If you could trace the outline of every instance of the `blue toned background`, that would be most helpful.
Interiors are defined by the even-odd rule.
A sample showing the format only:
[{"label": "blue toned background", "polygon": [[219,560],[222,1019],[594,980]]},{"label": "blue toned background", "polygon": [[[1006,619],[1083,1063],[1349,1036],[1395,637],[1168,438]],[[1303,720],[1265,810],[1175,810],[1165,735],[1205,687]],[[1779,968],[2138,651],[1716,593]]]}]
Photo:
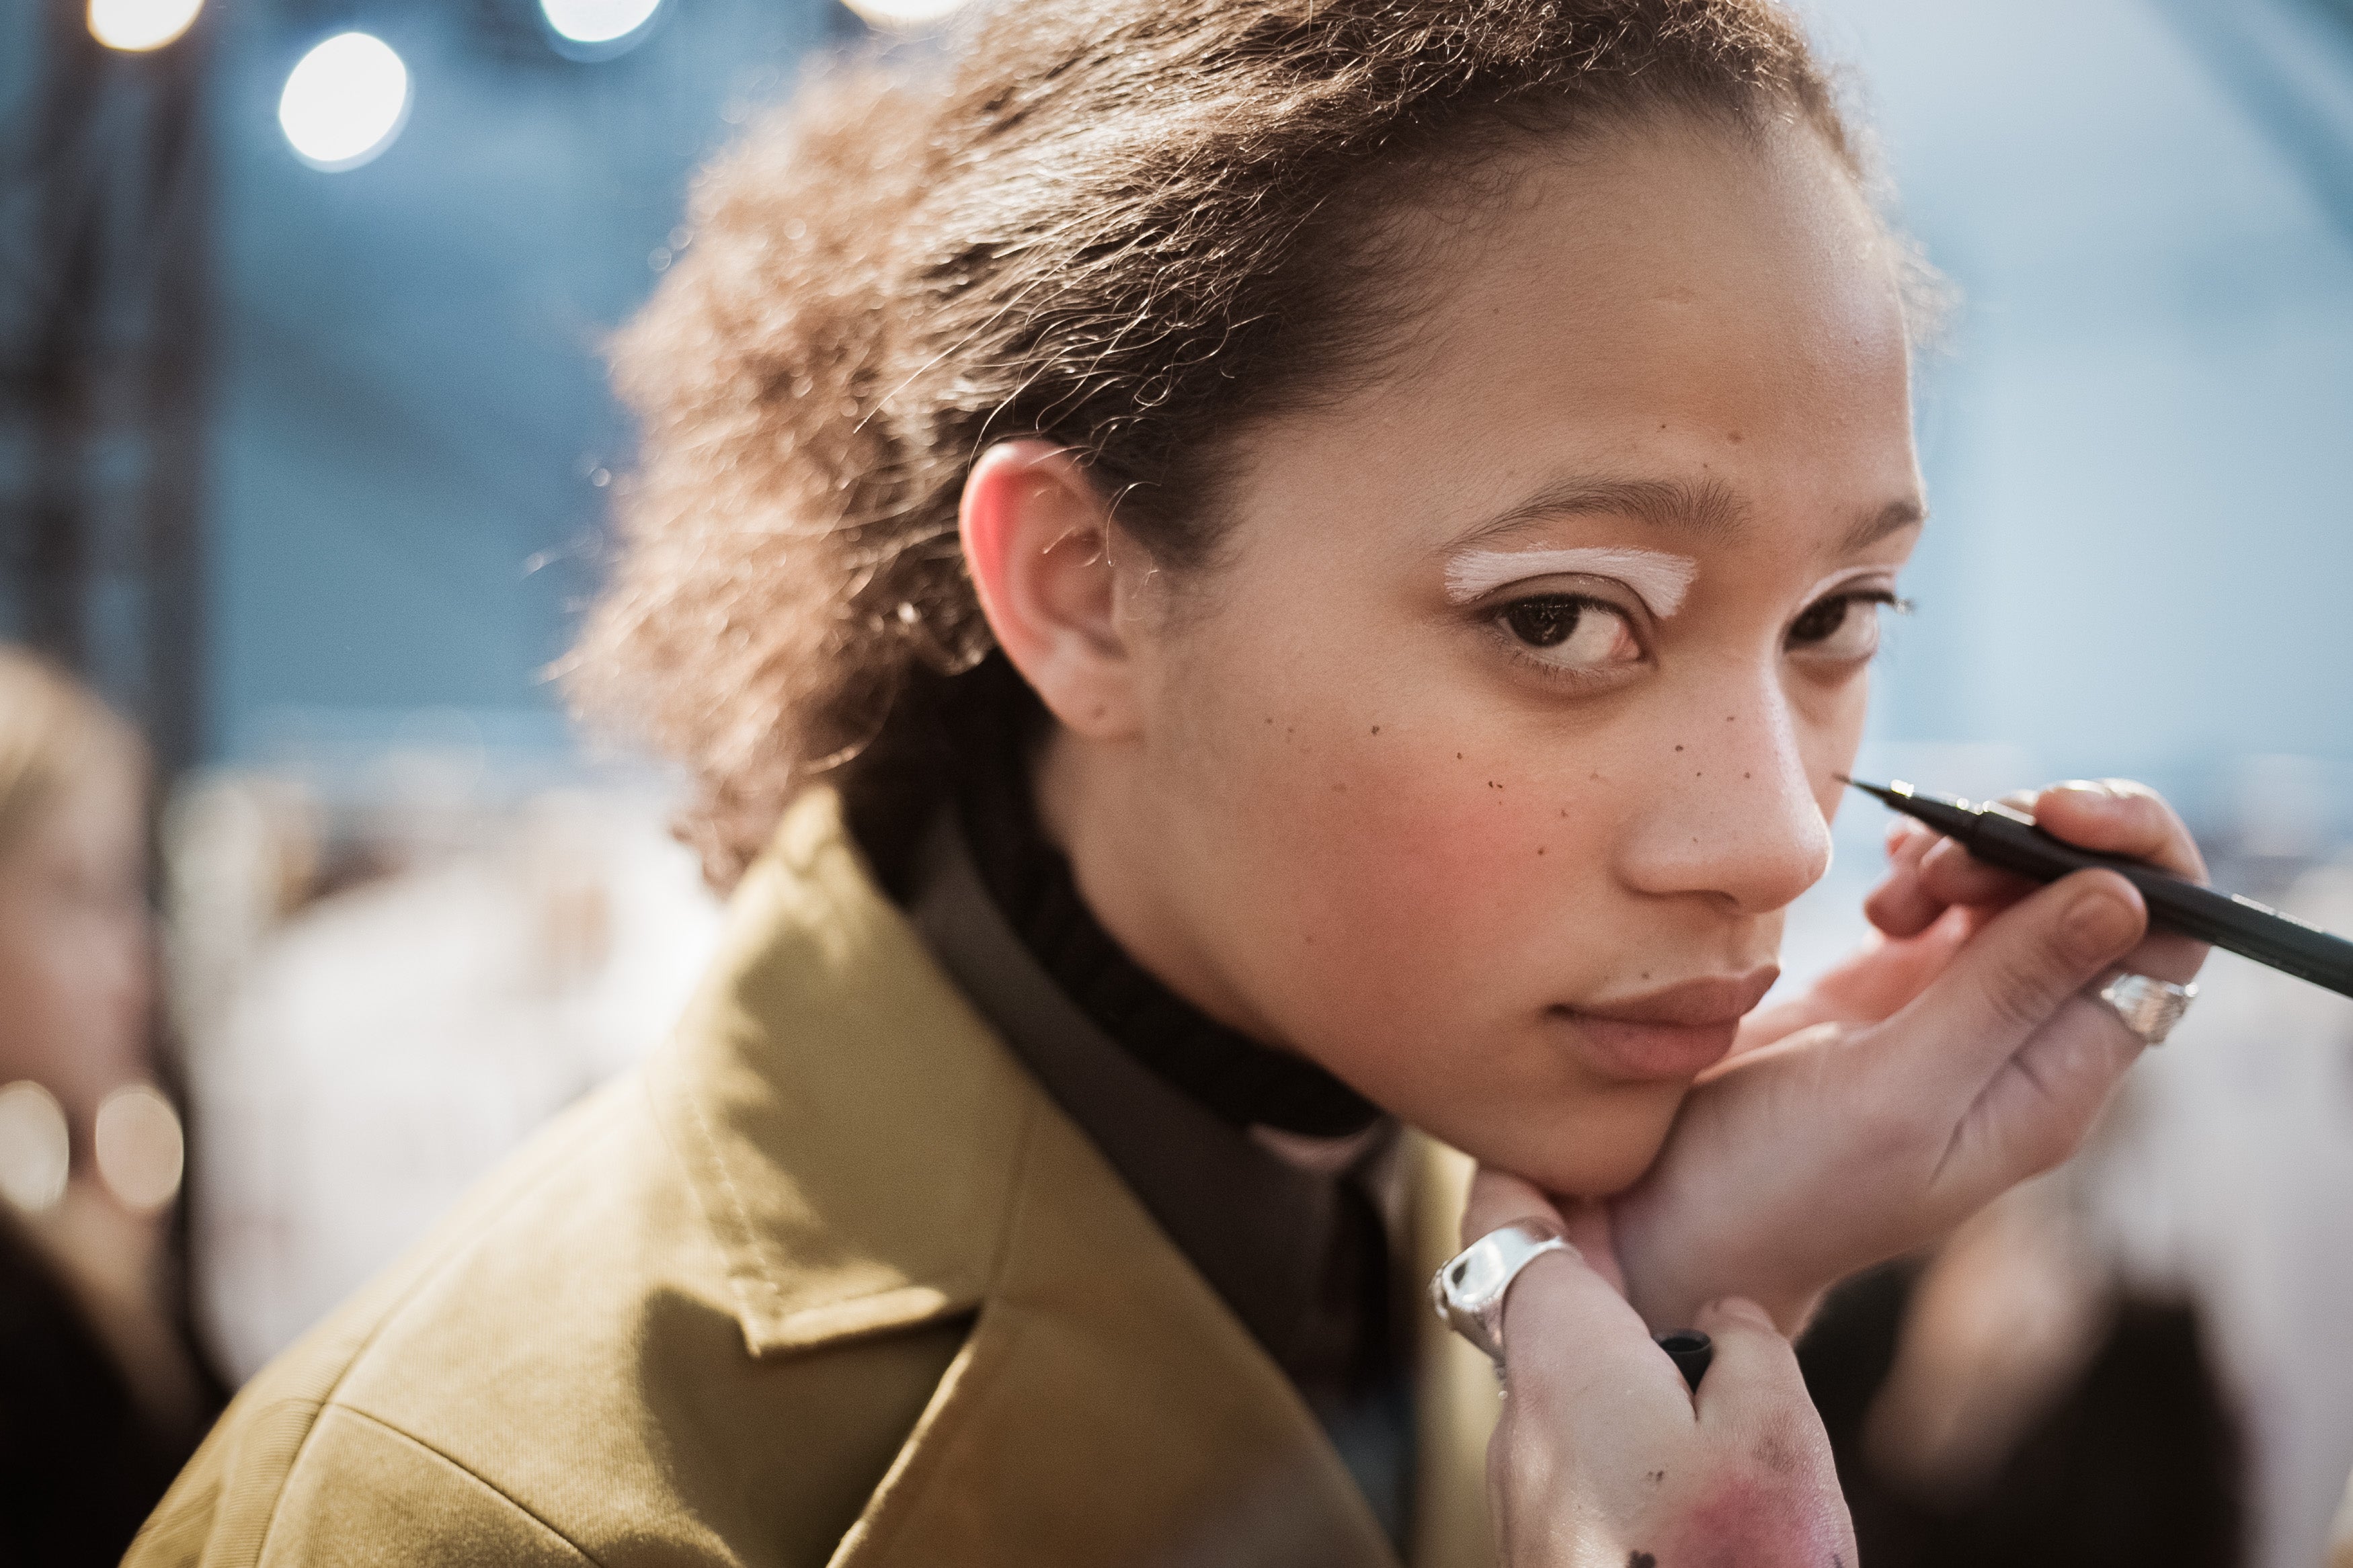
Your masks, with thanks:
[{"label": "blue toned background", "polygon": [[[220,163],[218,374],[210,505],[209,618],[214,636],[206,743],[215,757],[239,761],[270,750],[289,727],[351,729],[420,706],[470,710],[490,732],[523,743],[563,744],[557,701],[544,677],[596,578],[608,482],[628,461],[628,434],[606,389],[601,346],[669,265],[691,173],[758,107],[784,97],[811,51],[856,26],[828,0],[670,0],[638,47],[601,64],[558,58],[528,26],[485,21],[491,6],[366,5],[325,13],[290,3],[229,8],[220,42],[214,112]],[[278,92],[292,62],[319,37],[345,26],[371,26],[406,58],[415,81],[412,113],[397,142],[363,168],[322,174],[293,158],[277,121]]]},{"label": "blue toned background", "polygon": [[[1891,740],[2001,743],[2051,773],[2136,772],[2162,781],[2218,834],[2235,819],[2250,755],[2318,758],[2337,785],[2353,754],[2353,618],[2344,600],[2353,583],[2353,26],[2316,0],[2081,0],[1925,6],[1904,0],[1817,0],[1809,10],[1820,43],[1852,67],[1909,227],[1961,295],[1945,342],[1922,364],[1920,430],[1936,516],[1910,583],[1920,605],[1886,659],[1875,732]],[[285,69],[330,19],[291,2],[232,8],[216,60],[221,310],[211,498],[209,750],[231,759],[264,747],[288,711],[458,706],[555,743],[557,706],[542,676],[595,578],[607,476],[628,463],[628,435],[604,388],[598,345],[656,281],[691,172],[752,108],[788,91],[807,53],[849,33],[829,0],[675,0],[644,45],[607,64],[575,65],[482,26],[464,5],[342,7],[331,25],[365,20],[410,58],[417,100],[404,135],[365,168],[323,175],[290,157],[273,114]]]},{"label": "blue toned background", "polygon": [[[179,58],[201,87],[202,379],[193,472],[200,478],[192,616],[155,645],[187,651],[188,682],[111,669],[111,635],[170,596],[114,562],[75,578],[84,665],[134,714],[193,713],[193,761],[165,829],[176,1003],[199,1119],[194,1276],[222,1364],[242,1375],[400,1249],[542,1117],[659,1039],[716,938],[692,868],[661,834],[665,786],[586,768],[546,669],[564,651],[607,552],[607,505],[632,439],[606,387],[601,348],[675,259],[692,173],[821,55],[868,37],[840,0],[665,0],[637,46],[592,62],[558,56],[531,0],[211,0]],[[1897,216],[1953,285],[1958,303],[1918,369],[1920,447],[1936,513],[1905,587],[1920,606],[1892,635],[1862,771],[1977,794],[2071,773],[2137,773],[2175,796],[2233,884],[2353,931],[2353,0],[1796,0],[1872,126]],[[2250,1440],[2251,1563],[2309,1568],[2353,1461],[2353,1009],[2221,959],[2181,1037],[2133,1075],[2112,1134],[2068,1175],[2115,1189],[2084,1205],[2122,1271],[2198,1302]],[[41,555],[42,403],[15,363],[79,260],[53,233],[105,139],[35,141],[41,26],[78,28],[85,0],[0,5],[0,641],[41,634],[26,606],[89,563]],[[406,127],[373,162],[329,174],[299,160],[278,122],[287,73],[322,37],[356,26],[398,49],[415,82]],[[1787,968],[1802,978],[1854,940],[1881,814],[1845,814],[1836,870],[1791,916]],[[112,408],[86,410],[90,494],[114,482]],[[169,419],[148,418],[149,449],[174,458]],[[146,88],[112,61],[128,113]],[[24,195],[47,169],[62,207]]]},{"label": "blue toned background", "polygon": [[1883,671],[1876,733],[1892,740],[1992,742],[2021,748],[2052,773],[2143,773],[2164,784],[2220,834],[2280,770],[2243,760],[2275,753],[2325,760],[2333,833],[2353,830],[2353,704],[2344,687],[2353,668],[2353,528],[2348,528],[2353,437],[2353,10],[2314,0],[1975,0],[1966,7],[1882,0],[1819,0],[1809,8],[1826,50],[1854,64],[1908,226],[1963,296],[1947,339],[1921,366],[1919,434],[1936,514],[1910,584],[1921,610],[1901,631]]}]

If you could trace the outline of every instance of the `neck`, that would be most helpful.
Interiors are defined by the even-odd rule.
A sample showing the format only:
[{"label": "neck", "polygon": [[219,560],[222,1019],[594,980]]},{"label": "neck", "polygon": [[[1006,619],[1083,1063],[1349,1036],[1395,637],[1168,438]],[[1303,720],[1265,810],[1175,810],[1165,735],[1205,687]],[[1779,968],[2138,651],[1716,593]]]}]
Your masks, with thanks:
[{"label": "neck", "polygon": [[1142,742],[1107,743],[1084,740],[1056,725],[1035,754],[1032,779],[1041,831],[1069,860],[1081,896],[1097,921],[1131,957],[1168,989],[1212,1019],[1276,1050],[1292,1050],[1228,980],[1196,935],[1217,912],[1193,907],[1182,875],[1184,834],[1169,832],[1170,805],[1148,787],[1153,770]]}]

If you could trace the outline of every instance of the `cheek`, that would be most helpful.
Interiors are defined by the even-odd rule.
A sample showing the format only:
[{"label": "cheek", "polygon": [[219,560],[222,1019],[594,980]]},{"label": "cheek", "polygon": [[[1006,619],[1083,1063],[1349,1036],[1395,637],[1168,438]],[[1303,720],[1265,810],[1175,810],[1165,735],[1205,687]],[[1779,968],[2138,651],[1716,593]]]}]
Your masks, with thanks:
[{"label": "cheek", "polygon": [[1457,725],[1400,725],[1393,721],[1324,736],[1313,755],[1270,758],[1266,790],[1303,789],[1313,805],[1304,812],[1266,814],[1271,833],[1261,851],[1285,869],[1282,900],[1304,933],[1330,932],[1333,959],[1358,969],[1354,984],[1383,994],[1439,981],[1467,994],[1509,984],[1508,977],[1583,931],[1606,888],[1609,826],[1615,815],[1606,786],[1567,767],[1538,768]]}]

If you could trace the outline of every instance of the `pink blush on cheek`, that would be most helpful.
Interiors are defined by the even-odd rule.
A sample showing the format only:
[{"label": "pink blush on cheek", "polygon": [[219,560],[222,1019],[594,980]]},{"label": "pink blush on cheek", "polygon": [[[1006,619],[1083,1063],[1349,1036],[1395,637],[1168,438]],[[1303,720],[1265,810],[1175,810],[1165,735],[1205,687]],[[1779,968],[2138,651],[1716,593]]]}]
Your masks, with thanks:
[{"label": "pink blush on cheek", "polygon": [[1530,1019],[1563,996],[1556,989],[1588,977],[1577,973],[1601,953],[1609,922],[1603,854],[1553,793],[1523,786],[1453,754],[1399,751],[1327,779],[1319,809],[1266,848],[1274,864],[1287,863],[1302,922],[1345,947],[1318,956],[1358,970],[1352,984],[1427,1014],[1441,996],[1490,1010],[1500,1004]]}]

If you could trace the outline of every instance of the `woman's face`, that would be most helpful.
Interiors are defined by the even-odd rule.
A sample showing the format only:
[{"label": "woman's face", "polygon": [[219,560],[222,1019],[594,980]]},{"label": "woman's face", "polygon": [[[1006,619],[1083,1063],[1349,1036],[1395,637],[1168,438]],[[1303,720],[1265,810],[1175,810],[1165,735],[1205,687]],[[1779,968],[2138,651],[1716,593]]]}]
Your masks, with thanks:
[{"label": "woman's face", "polygon": [[0,851],[0,1082],[34,1079],[56,1095],[83,1131],[104,1094],[125,1082],[144,1078],[153,959],[150,926],[142,889],[141,791],[129,766],[91,767],[44,805]]},{"label": "woman's face", "polygon": [[1649,1163],[1691,1079],[1718,1058],[1774,976],[1783,910],[1827,869],[1830,818],[1860,735],[1879,613],[1915,539],[1923,505],[1908,427],[1907,348],[1892,248],[1827,150],[1799,131],[1746,148],[1694,130],[1532,157],[1516,200],[1446,245],[1438,302],[1381,384],[1256,430],[1233,477],[1228,559],[1133,626],[1144,717],[1124,762],[1049,753],[1045,800],[1098,912],[1148,964],[1224,1020],[1312,1057],[1393,1111],[1464,1150],[1569,1194],[1614,1191]]}]

